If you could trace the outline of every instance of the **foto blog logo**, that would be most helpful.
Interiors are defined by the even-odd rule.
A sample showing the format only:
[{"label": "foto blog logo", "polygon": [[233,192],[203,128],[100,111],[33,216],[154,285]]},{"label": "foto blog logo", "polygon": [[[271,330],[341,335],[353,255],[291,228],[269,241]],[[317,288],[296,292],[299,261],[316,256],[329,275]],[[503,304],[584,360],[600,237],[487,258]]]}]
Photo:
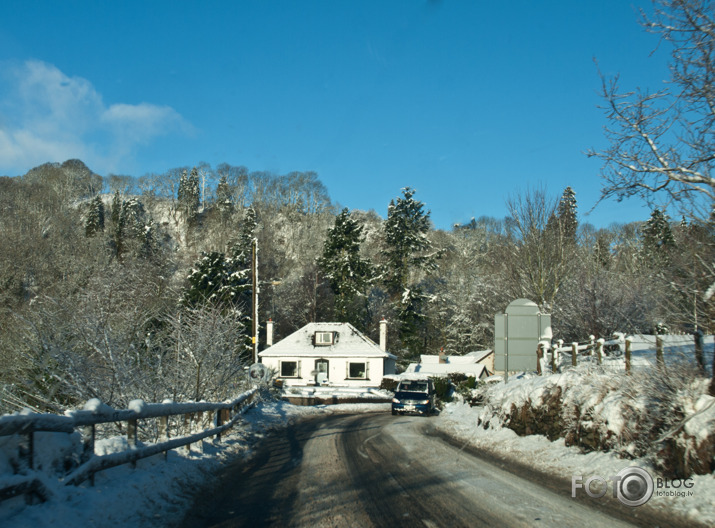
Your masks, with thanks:
[{"label": "foto blog logo", "polygon": [[647,502],[653,494],[655,486],[653,478],[646,470],[635,466],[625,468],[615,475],[607,479],[597,475],[589,477],[584,481],[582,476],[576,475],[572,476],[572,498],[575,498],[577,489],[583,489],[589,497],[598,499],[606,495],[608,486],[608,479],[612,484],[613,494],[622,504],[633,507],[641,506]]}]

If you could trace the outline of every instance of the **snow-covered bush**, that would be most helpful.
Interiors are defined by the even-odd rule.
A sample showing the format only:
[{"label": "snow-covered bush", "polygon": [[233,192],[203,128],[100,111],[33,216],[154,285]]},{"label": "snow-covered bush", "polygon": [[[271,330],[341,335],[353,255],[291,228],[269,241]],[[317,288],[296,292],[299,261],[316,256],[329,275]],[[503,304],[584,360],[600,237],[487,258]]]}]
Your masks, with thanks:
[{"label": "snow-covered bush", "polygon": [[583,366],[548,376],[526,375],[515,382],[495,384],[483,390],[484,404],[478,422],[484,427],[508,427],[520,435],[541,434],[552,440],[564,437],[565,444],[577,446],[586,451],[612,451],[624,458],[647,457],[665,474],[680,478],[712,472],[715,468],[713,457],[715,451],[715,399],[707,395],[707,380],[698,377],[691,366],[677,364],[666,369],[651,368],[629,375],[610,372],[602,368]]}]

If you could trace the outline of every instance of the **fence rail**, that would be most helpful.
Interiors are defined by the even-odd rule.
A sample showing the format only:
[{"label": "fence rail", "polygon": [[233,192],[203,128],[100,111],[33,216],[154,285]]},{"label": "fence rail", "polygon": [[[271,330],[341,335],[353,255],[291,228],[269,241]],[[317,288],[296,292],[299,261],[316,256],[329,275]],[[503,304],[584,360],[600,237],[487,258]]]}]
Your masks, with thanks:
[{"label": "fence rail", "polygon": [[[612,351],[608,352],[606,347],[618,347],[618,356],[623,356],[626,375],[632,372],[632,347],[635,337],[616,332],[610,340],[600,339],[590,336],[588,341],[565,344],[562,340],[558,340],[554,345],[546,341],[539,343],[536,351],[537,373],[542,374],[548,362],[552,372],[557,372],[562,366],[562,356],[568,356],[572,366],[576,366],[580,357],[587,358],[591,361],[595,360],[601,366],[605,357],[612,355]],[[664,350],[665,346],[663,335],[654,335],[652,343],[655,349],[655,366],[661,369],[665,368]],[[699,346],[702,354],[702,341],[698,344],[699,336],[692,336],[697,352]]]},{"label": "fence rail", "polygon": [[[34,471],[35,432],[57,432],[71,434],[80,429],[83,434],[83,449],[85,454],[81,464],[59,479],[66,485],[78,485],[90,478],[93,484],[95,472],[129,463],[134,464],[138,460],[183,447],[189,450],[191,445],[212,436],[220,441],[221,434],[234,426],[243,414],[255,404],[256,388],[245,392],[231,402],[215,402],[147,404],[140,400],[131,401],[127,410],[115,410],[95,400],[88,402],[84,410],[68,411],[64,416],[48,414],[33,414],[10,415],[0,417],[0,436],[25,435],[27,442],[26,446],[18,445],[20,458],[26,461],[28,475],[14,475],[0,483],[0,501],[22,494],[47,500],[49,492]],[[126,422],[128,450],[101,456],[94,453],[96,426],[101,424]],[[137,442],[138,420],[159,419],[160,442],[138,447]],[[209,423],[210,427],[191,434],[170,439],[168,419],[173,416],[181,416],[190,429],[196,415],[201,423]],[[203,413],[209,413],[206,421]]]}]

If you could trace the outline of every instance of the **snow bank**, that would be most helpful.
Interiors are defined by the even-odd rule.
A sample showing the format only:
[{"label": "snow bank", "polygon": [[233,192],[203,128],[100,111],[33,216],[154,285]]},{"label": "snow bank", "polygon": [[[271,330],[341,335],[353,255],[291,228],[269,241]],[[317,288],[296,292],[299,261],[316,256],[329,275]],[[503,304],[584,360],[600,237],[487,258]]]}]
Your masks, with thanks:
[{"label": "snow bank", "polygon": [[[501,382],[481,385],[483,405],[473,407],[462,401],[447,404],[435,423],[437,427],[464,442],[521,462],[528,460],[537,470],[568,480],[574,475],[608,477],[631,465],[645,468],[656,478],[672,478],[671,468],[661,458],[671,454],[681,458],[703,456],[708,468],[714,452],[712,442],[715,435],[715,398],[705,394],[709,380],[692,376],[690,371],[678,372],[674,369],[664,372],[653,369],[630,376],[615,374],[607,369],[583,365],[559,374],[544,376],[525,374],[510,378],[508,383]],[[666,509],[705,524],[715,524],[715,474],[688,475],[692,480],[692,496],[653,496],[648,506]],[[605,443],[606,450],[597,449],[573,435],[586,435],[595,431]],[[563,434],[550,436],[525,432],[531,419],[535,422],[532,427],[551,432],[549,421],[554,421]],[[665,452],[669,442],[680,447],[680,451]],[[514,421],[525,420],[527,427],[517,427]],[[548,411],[547,405],[557,409]]]},{"label": "snow bank", "polygon": [[[387,411],[390,404],[351,405],[343,404],[328,406],[304,407],[294,406],[282,401],[262,402],[243,416],[240,423],[218,443],[207,441],[194,445],[190,454],[184,449],[170,451],[166,459],[161,455],[138,461],[136,469],[124,465],[97,473],[94,488],[87,483],[80,486],[64,486],[51,471],[53,461],[64,458],[49,455],[71,451],[70,446],[75,445],[66,433],[37,433],[50,435],[42,440],[43,449],[48,455],[38,454],[40,465],[48,471],[35,471],[28,475],[13,475],[13,463],[3,453],[17,452],[17,437],[0,437],[0,443],[15,442],[12,446],[0,450],[0,487],[29,479],[39,478],[51,496],[47,502],[28,506],[23,496],[0,502],[0,527],[9,528],[68,526],[122,527],[126,526],[149,527],[177,525],[192,503],[192,494],[207,483],[214,473],[236,458],[250,454],[252,446],[270,430],[284,427],[288,423],[303,416],[334,412]],[[127,450],[126,437],[115,437],[96,441],[96,454],[107,455]]]}]

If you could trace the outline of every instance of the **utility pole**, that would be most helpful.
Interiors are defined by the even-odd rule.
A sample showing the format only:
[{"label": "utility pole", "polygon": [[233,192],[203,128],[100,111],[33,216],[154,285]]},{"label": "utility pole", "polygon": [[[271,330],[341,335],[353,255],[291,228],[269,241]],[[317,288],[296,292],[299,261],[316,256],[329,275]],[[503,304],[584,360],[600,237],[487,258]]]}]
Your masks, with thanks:
[{"label": "utility pole", "polygon": [[253,355],[253,363],[258,363],[258,306],[258,284],[257,251],[257,238],[254,238],[252,242],[252,306],[253,310],[252,321],[252,333]]}]

